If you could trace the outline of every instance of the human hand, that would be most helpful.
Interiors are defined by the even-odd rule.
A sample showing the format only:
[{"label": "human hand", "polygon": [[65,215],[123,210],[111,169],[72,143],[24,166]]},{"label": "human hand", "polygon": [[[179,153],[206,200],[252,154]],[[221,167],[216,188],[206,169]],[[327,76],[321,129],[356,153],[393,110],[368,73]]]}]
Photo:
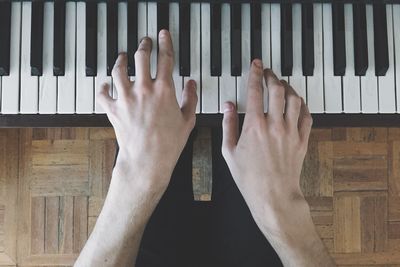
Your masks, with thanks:
[{"label": "human hand", "polygon": [[[117,164],[133,165],[142,171],[147,170],[152,171],[152,175],[141,175],[148,180],[139,182],[154,186],[163,191],[167,186],[174,167],[195,124],[195,111],[197,100],[195,81],[188,81],[183,91],[181,106],[177,103],[172,75],[174,63],[173,58],[173,47],[169,31],[164,30],[159,33],[159,50],[157,72],[157,77],[153,80],[150,73],[150,54],[158,51],[151,51],[152,47],[151,39],[145,38],[140,42],[138,50],[135,55],[136,78],[134,82],[130,81],[127,72],[127,55],[123,53],[119,55],[112,72],[112,76],[119,96],[117,100],[112,99],[109,94],[109,84],[104,84],[101,89],[98,98],[99,103],[104,109],[114,128],[120,149]],[[150,179],[146,177],[154,177]]]},{"label": "human hand", "polygon": [[[307,150],[308,140],[312,124],[312,118],[304,102],[286,82],[280,81],[271,70],[263,70],[261,60],[254,60],[251,66],[248,84],[247,108],[242,130],[239,139],[237,111],[232,103],[226,103],[223,124],[223,137],[222,152],[237,185],[248,205],[256,222],[262,231],[264,227],[272,231],[277,231],[283,213],[291,213],[298,202],[303,208],[305,203],[299,182],[303,161]],[[269,110],[265,116],[263,108],[263,79],[265,79],[269,96]],[[268,222],[264,219],[268,217]]]}]

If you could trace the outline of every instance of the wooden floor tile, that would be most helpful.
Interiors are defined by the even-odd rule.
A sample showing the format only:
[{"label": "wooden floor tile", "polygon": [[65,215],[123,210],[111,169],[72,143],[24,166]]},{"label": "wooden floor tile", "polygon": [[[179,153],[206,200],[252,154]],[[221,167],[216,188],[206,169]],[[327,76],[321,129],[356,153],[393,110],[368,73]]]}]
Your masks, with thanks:
[{"label": "wooden floor tile", "polygon": [[[42,129],[0,129],[0,266],[71,266],[85,243],[95,224],[104,202],[110,182],[116,151],[115,132],[110,128],[58,128]],[[310,206],[312,218],[318,233],[339,266],[400,267],[400,128],[335,128],[331,129],[312,129],[308,150],[301,176],[301,187]],[[211,199],[212,173],[210,155],[210,130],[201,129],[195,144],[195,153],[204,155],[193,163],[194,187],[200,201]]]}]

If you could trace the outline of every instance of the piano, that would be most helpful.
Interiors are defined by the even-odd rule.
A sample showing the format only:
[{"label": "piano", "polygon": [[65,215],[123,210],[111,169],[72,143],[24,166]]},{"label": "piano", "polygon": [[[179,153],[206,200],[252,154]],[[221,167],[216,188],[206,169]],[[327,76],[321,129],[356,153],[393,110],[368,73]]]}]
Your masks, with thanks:
[{"label": "piano", "polygon": [[[185,81],[191,78],[198,81],[199,102],[197,108],[199,126],[220,124],[222,103],[229,100],[237,103],[239,112],[245,112],[246,78],[250,61],[255,58],[261,58],[265,67],[272,68],[277,75],[288,81],[306,101],[314,118],[315,125],[321,127],[344,126],[400,126],[400,4],[395,1],[239,1],[152,1],[130,0],[88,1],[45,0],[20,1],[0,0],[0,127],[93,127],[110,125],[104,112],[96,102],[96,91],[99,84],[106,81],[112,84],[111,70],[119,52],[127,50],[129,57],[128,74],[134,80],[135,72],[133,55],[141,38],[148,35],[155,41],[159,30],[167,29],[171,32],[176,53],[173,77],[178,101],[181,97],[182,87]],[[157,42],[153,41],[152,72],[155,76],[157,57]],[[112,88],[112,97],[118,98],[115,88]]]}]

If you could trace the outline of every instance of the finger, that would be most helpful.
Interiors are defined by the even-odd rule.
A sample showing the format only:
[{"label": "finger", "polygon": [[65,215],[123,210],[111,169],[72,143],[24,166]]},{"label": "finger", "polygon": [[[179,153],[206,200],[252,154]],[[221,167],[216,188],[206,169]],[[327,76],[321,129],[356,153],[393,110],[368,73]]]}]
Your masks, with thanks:
[{"label": "finger", "polygon": [[284,100],[285,102],[285,88],[276,76],[270,69],[265,69],[264,74],[265,80],[269,96],[269,102],[268,117],[270,117],[276,120],[283,120],[284,104],[285,106]]},{"label": "finger", "polygon": [[112,75],[113,81],[117,89],[118,95],[123,96],[125,95],[131,86],[131,82],[129,79],[127,69],[128,61],[128,57],[126,53],[120,53],[117,59],[112,71]]},{"label": "finger", "polygon": [[157,79],[172,79],[172,75],[174,64],[174,55],[173,46],[170,34],[167,30],[161,30],[159,34],[159,53],[158,58],[157,75]]},{"label": "finger", "polygon": [[97,101],[106,113],[107,113],[111,110],[110,108],[112,104],[113,104],[115,100],[111,98],[110,93],[110,85],[107,83],[103,83],[98,91],[97,96]]},{"label": "finger", "polygon": [[284,85],[285,89],[285,103],[286,101],[285,110],[285,117],[287,124],[292,128],[296,130],[298,126],[298,122],[302,103],[301,99],[296,92],[286,81],[282,80],[281,83]]},{"label": "finger", "polygon": [[198,99],[196,91],[196,82],[193,80],[189,80],[185,85],[182,95],[181,109],[184,116],[187,119],[191,118],[195,113]]},{"label": "finger", "polygon": [[230,102],[226,102],[224,105],[224,113],[222,127],[223,125],[223,132],[222,151],[225,156],[227,153],[231,153],[236,146],[238,141],[239,131],[238,127],[239,129],[238,115],[234,104]]},{"label": "finger", "polygon": [[248,81],[247,92],[247,96],[246,113],[264,114],[263,95],[263,65],[261,60],[256,59],[252,62],[251,66]]},{"label": "finger", "polygon": [[304,101],[305,100],[301,98],[301,107],[300,116],[298,124],[299,129],[300,137],[303,141],[308,141],[309,136],[311,131],[313,120],[308,108],[305,103]]},{"label": "finger", "polygon": [[135,54],[135,65],[136,77],[136,81],[141,82],[145,81],[149,81],[151,80],[150,69],[150,58],[152,47],[152,41],[150,38],[146,37],[141,40],[138,49]]}]

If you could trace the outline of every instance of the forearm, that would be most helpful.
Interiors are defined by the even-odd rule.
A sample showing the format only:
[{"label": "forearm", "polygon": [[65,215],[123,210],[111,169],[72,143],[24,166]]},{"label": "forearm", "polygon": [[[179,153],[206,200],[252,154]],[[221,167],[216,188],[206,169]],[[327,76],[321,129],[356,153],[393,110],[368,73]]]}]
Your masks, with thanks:
[{"label": "forearm", "polygon": [[289,210],[275,210],[271,212],[267,219],[260,222],[260,228],[266,237],[274,248],[286,267],[293,267],[291,266],[302,267],[325,266],[327,267],[336,266],[335,264],[317,233],[311,217],[308,204],[304,201],[296,201],[297,203],[290,207],[285,207]]},{"label": "forearm", "polygon": [[157,175],[145,168],[137,168],[129,167],[125,164],[119,161],[114,170],[109,191],[102,210],[92,233],[74,266],[132,266],[135,262],[142,236],[146,225],[162,194],[155,188],[151,188],[151,183],[145,182],[153,179],[148,176]]}]

